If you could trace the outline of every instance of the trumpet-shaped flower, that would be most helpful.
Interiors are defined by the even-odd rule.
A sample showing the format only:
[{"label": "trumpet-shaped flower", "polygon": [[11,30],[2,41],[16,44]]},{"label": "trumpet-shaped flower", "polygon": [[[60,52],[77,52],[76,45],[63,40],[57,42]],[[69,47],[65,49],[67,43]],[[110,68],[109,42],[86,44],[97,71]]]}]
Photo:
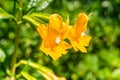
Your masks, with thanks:
[{"label": "trumpet-shaped flower", "polygon": [[86,48],[84,47],[88,46],[91,39],[91,37],[85,34],[85,31],[87,27],[88,20],[88,16],[83,13],[79,13],[78,18],[75,23],[71,28],[70,26],[70,30],[69,37],[68,37],[72,46],[74,50],[78,51],[79,50],[82,52],[87,52]]},{"label": "trumpet-shaped flower", "polygon": [[68,21],[68,19],[66,23],[64,22],[63,21],[61,17],[62,16],[56,15],[58,14],[54,14],[50,16],[49,24],[47,26],[43,24],[40,25],[37,29],[37,30],[39,33],[43,41],[42,42],[40,49],[42,51],[47,55],[49,55],[55,60],[56,60],[61,56],[63,55],[61,54],[65,54],[67,53],[67,49],[70,49],[71,47],[68,43],[63,40],[67,37],[68,31],[67,32],[68,28],[69,25]]}]

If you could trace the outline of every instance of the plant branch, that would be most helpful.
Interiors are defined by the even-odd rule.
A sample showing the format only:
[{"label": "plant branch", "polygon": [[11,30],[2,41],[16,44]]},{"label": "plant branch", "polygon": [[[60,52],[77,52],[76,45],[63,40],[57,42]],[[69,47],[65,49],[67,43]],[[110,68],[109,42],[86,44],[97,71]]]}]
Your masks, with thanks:
[{"label": "plant branch", "polygon": [[[15,74],[16,68],[15,66],[17,58],[18,48],[19,44],[20,32],[21,24],[17,23],[20,21],[21,21],[22,17],[22,12],[23,0],[19,0],[18,2],[18,6],[19,10],[17,11],[16,18],[17,22],[16,33],[15,44],[14,51],[12,56],[11,65],[11,70],[12,76]],[[14,79],[13,78],[13,80],[14,80]]]}]

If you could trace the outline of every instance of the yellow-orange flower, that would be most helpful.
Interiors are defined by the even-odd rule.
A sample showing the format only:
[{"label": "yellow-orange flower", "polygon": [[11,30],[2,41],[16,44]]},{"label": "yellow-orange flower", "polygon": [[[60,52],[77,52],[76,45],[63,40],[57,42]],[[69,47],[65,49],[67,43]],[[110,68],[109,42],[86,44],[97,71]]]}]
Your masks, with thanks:
[{"label": "yellow-orange flower", "polygon": [[86,48],[84,47],[88,46],[91,39],[91,37],[85,34],[85,31],[87,27],[88,19],[89,19],[87,15],[83,13],[79,13],[78,18],[75,23],[71,28],[70,26],[70,30],[69,37],[68,37],[72,46],[74,50],[78,51],[79,50],[82,52],[87,52]]},{"label": "yellow-orange flower", "polygon": [[63,40],[67,37],[68,32],[68,28],[69,24],[68,19],[66,23],[64,22],[63,21],[61,17],[62,16],[56,15],[58,14],[54,14],[50,16],[49,24],[47,26],[43,24],[40,25],[37,29],[37,30],[39,33],[42,39],[42,43],[40,49],[42,51],[47,55],[49,55],[55,60],[56,60],[61,56],[63,55],[61,54],[65,54],[67,53],[67,49],[70,49],[71,47],[68,43]]}]

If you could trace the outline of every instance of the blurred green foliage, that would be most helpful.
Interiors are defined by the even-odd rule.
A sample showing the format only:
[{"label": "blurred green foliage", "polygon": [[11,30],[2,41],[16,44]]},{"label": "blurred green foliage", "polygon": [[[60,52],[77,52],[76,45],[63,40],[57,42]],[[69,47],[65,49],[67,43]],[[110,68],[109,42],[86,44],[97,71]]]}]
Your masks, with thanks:
[{"label": "blurred green foliage", "polygon": [[[75,52],[74,50],[70,50],[67,55],[65,55],[58,60],[56,61],[52,60],[51,58],[47,56],[43,53],[39,51],[39,47],[41,42],[40,38],[38,34],[35,30],[31,28],[29,24],[26,24],[22,25],[22,29],[20,35],[20,43],[19,48],[18,61],[22,59],[30,60],[50,68],[51,69],[59,76],[63,76],[67,78],[67,80],[120,80],[120,9],[119,11],[120,5],[120,0],[38,0],[41,2],[37,2],[37,0],[24,0],[24,10],[23,14],[27,14],[28,11],[31,10],[34,12],[43,12],[52,14],[55,13],[59,14],[65,19],[69,16],[70,20],[70,24],[74,24],[75,21],[79,12],[84,12],[89,15],[91,13],[90,19],[88,24],[88,28],[86,32],[87,33],[92,37],[92,39],[89,47],[88,48],[88,53],[86,54],[79,52]],[[11,19],[0,19],[0,78],[3,79],[8,75],[6,69],[9,68],[7,65],[10,64],[11,55],[13,52],[14,48],[15,30],[16,26],[14,22],[13,23]],[[8,12],[14,15],[15,10],[13,4],[14,6],[13,0],[1,0],[0,2],[0,6]],[[35,77],[39,78],[38,80],[44,79],[44,78],[33,70],[32,70],[27,66],[20,66],[22,67],[18,68],[16,73],[20,72],[21,70],[26,71],[27,71]]]}]

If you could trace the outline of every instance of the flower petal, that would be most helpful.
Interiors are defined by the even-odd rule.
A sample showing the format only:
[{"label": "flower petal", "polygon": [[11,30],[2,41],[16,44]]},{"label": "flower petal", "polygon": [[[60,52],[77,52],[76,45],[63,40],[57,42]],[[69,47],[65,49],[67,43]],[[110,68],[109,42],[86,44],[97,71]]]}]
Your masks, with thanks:
[{"label": "flower petal", "polygon": [[47,47],[45,47],[44,42],[45,41],[43,41],[40,47],[40,50],[46,54],[47,55],[49,55],[51,53],[51,49]]},{"label": "flower petal", "polygon": [[67,42],[63,41],[60,45],[52,49],[50,48],[48,48],[44,46],[44,42],[42,42],[42,44],[40,48],[40,50],[46,54],[46,55],[50,55],[54,60],[60,59],[58,58],[62,56],[62,54],[66,54],[67,53],[67,49],[70,49],[71,47]]},{"label": "flower petal", "polygon": [[[50,16],[49,24],[47,30],[47,39],[49,43],[49,47],[53,48],[57,46],[59,44],[57,43],[56,42],[56,38],[60,36],[60,32],[62,27],[62,22],[63,24],[61,16],[57,15],[58,14],[54,14]],[[59,43],[61,42],[61,36],[60,38],[60,42]]]},{"label": "flower petal", "polygon": [[42,39],[44,39],[46,37],[47,33],[47,27],[43,24],[41,24],[38,28],[37,26],[37,30]]},{"label": "flower petal", "polygon": [[79,51],[83,52],[87,52],[86,48],[79,42],[75,42],[75,41],[71,43],[72,46],[75,51],[81,50]]},{"label": "flower petal", "polygon": [[50,56],[55,60],[60,59],[58,58],[62,56],[62,54],[66,54],[67,53],[67,49],[70,49],[71,47],[69,44],[64,41],[61,43],[60,44],[60,45],[56,47],[52,53],[50,53]]},{"label": "flower petal", "polygon": [[61,30],[63,21],[62,20],[61,16],[58,15],[58,14],[54,14],[50,16],[49,24],[50,22],[49,27],[59,32]]},{"label": "flower petal", "polygon": [[68,42],[62,41],[59,46],[58,46],[56,50],[61,52],[62,54],[66,54],[68,49],[72,48],[70,47],[72,46],[67,43]]},{"label": "flower petal", "polygon": [[79,37],[78,41],[73,41],[75,40],[71,41],[71,45],[72,45],[75,51],[81,50],[79,51],[83,52],[87,52],[86,48],[84,47],[88,46],[91,39],[91,37],[86,35],[82,37]]},{"label": "flower petal", "polygon": [[78,20],[77,18],[76,22],[74,26],[75,28],[75,34],[79,36],[81,33],[85,31],[87,26],[88,20],[88,16],[85,14],[84,13],[80,13],[78,16]]},{"label": "flower petal", "polygon": [[84,46],[88,46],[91,39],[91,37],[87,35],[84,36],[80,38],[79,37],[79,42]]}]

